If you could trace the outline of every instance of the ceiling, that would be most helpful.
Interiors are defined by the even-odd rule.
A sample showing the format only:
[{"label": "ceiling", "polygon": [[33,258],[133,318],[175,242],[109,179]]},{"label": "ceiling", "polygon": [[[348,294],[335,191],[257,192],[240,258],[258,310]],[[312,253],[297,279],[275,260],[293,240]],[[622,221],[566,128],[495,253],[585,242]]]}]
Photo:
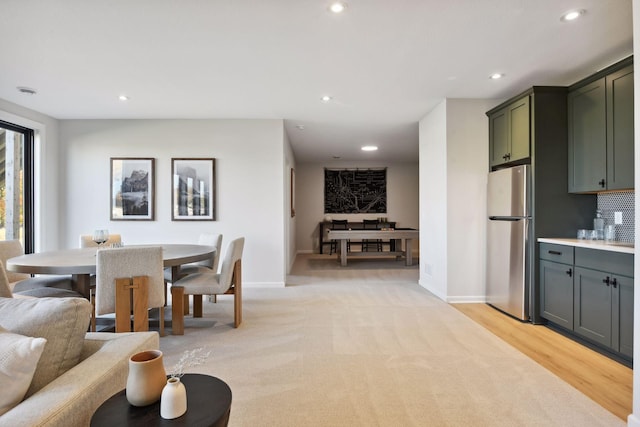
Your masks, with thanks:
[{"label": "ceiling", "polygon": [[[534,85],[568,85],[632,53],[632,0],[347,0],[347,10],[339,15],[328,12],[329,0],[57,0],[0,0],[3,22],[0,28],[0,98],[59,119],[221,118],[282,119],[298,162],[327,162],[336,156],[344,160],[418,161],[418,122],[444,98],[508,98]],[[561,14],[572,9],[587,10],[578,21],[561,22]],[[370,144],[381,147],[377,152],[365,153],[359,147]],[[38,94],[30,95],[19,92],[17,86],[33,88]],[[501,80],[489,80],[490,73],[504,73]],[[117,100],[122,93],[130,97],[128,102]],[[329,103],[320,100],[323,94],[333,97]]]}]

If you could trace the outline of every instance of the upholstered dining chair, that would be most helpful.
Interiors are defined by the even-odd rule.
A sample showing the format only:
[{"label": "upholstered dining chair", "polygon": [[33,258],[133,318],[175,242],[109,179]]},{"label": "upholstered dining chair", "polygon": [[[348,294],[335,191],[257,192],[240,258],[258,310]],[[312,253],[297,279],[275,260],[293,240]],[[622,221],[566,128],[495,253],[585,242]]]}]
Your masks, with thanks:
[{"label": "upholstered dining chair", "polygon": [[73,291],[73,282],[71,276],[49,275],[44,275],[33,277],[29,274],[6,271],[6,261],[11,258],[24,255],[24,249],[20,240],[5,240],[0,242],[0,261],[8,281],[8,286],[12,293],[17,294],[28,294],[32,296],[43,297],[75,297],[83,295]]},{"label": "upholstered dining chair", "polygon": [[22,298],[55,297],[77,297],[82,298],[82,294],[67,289],[51,287],[35,287],[35,288],[23,291],[13,291],[10,286],[10,284],[5,267],[3,262],[0,261],[0,297],[9,298],[17,297]]},{"label": "upholstered dining chair", "polygon": [[[214,246],[216,249],[215,253],[209,259],[180,266],[180,276],[181,278],[187,275],[202,272],[211,272],[218,273],[219,260],[222,246],[222,234],[210,234],[204,233],[199,236],[198,245]],[[172,283],[172,268],[165,268],[164,273],[165,282]],[[194,311],[196,306],[201,309],[202,303],[202,295],[193,295]],[[189,297],[187,294],[184,299],[184,313],[189,314]],[[211,295],[211,301],[216,302],[216,295]]]},{"label": "upholstered dining chair", "polygon": [[[92,297],[92,330],[95,330],[95,321],[97,316],[116,313],[116,332],[122,332],[130,331],[130,314],[132,309],[134,313],[134,332],[148,330],[148,308],[159,308],[160,336],[164,335],[164,309],[165,299],[164,294],[163,263],[162,246],[146,246],[144,247],[109,248],[99,249],[96,253],[96,277],[95,298]],[[131,299],[133,303],[133,308],[128,305]],[[123,293],[126,297],[120,298]]]},{"label": "upholstered dining chair", "polygon": [[[181,278],[188,274],[203,272],[208,272],[211,270],[217,273],[218,271],[223,234],[210,234],[204,233],[199,235],[198,244],[200,245],[215,246],[216,250],[212,257],[206,260],[196,262],[182,265],[180,269]],[[166,268],[164,271],[164,277],[167,282],[172,282],[171,268]]]},{"label": "upholstered dining chair", "polygon": [[[171,287],[172,305],[172,324],[173,334],[178,335],[184,334],[184,308],[183,301],[185,295],[217,295],[230,294],[234,296],[234,327],[238,327],[242,321],[241,270],[241,261],[245,238],[237,238],[229,243],[219,274],[213,271],[190,274],[173,283]],[[202,317],[201,306],[198,311],[194,305],[194,317]]]},{"label": "upholstered dining chair", "polygon": [[109,234],[109,238],[103,245],[99,245],[93,241],[93,235],[79,235],[79,248],[96,247],[109,247],[115,244],[122,244],[121,234]]}]

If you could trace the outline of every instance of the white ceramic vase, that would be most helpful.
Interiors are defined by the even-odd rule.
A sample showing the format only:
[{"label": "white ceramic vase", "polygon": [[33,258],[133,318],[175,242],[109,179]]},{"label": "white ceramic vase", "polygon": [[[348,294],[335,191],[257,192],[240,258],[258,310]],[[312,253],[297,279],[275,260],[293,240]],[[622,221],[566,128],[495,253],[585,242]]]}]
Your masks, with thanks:
[{"label": "white ceramic vase", "polygon": [[126,386],[126,397],[130,404],[134,406],[146,406],[157,402],[160,398],[163,388],[166,383],[166,373],[163,363],[163,355],[161,351],[157,350],[148,350],[132,355],[129,360],[129,369]]},{"label": "white ceramic vase", "polygon": [[187,411],[187,403],[186,388],[179,378],[171,377],[167,381],[162,391],[160,407],[160,414],[163,419],[173,419],[181,416]]}]

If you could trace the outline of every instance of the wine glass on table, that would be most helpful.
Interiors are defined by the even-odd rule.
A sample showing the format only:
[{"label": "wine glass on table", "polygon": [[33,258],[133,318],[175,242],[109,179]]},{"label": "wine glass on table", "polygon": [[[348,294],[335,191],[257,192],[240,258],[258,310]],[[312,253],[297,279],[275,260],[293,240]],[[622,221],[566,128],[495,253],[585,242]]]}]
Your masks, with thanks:
[{"label": "wine glass on table", "polygon": [[92,239],[95,243],[99,246],[103,244],[108,241],[109,237],[109,233],[107,229],[96,229],[93,234]]}]

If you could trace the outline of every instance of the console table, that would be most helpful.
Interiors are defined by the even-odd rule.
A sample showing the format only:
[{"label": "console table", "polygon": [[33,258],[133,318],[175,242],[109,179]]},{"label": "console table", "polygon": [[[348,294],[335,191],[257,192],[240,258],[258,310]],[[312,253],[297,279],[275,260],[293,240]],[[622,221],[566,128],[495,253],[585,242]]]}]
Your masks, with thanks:
[{"label": "console table", "polygon": [[94,414],[91,420],[91,427],[136,426],[146,427],[157,426],[202,426],[223,427],[227,426],[229,420],[232,396],[229,386],[223,381],[213,376],[198,374],[185,374],[181,379],[185,386],[187,393],[187,412],[180,417],[171,420],[163,419],[160,415],[160,401],[148,406],[138,407],[130,405],[126,398],[126,391],[122,390],[103,403]]}]

